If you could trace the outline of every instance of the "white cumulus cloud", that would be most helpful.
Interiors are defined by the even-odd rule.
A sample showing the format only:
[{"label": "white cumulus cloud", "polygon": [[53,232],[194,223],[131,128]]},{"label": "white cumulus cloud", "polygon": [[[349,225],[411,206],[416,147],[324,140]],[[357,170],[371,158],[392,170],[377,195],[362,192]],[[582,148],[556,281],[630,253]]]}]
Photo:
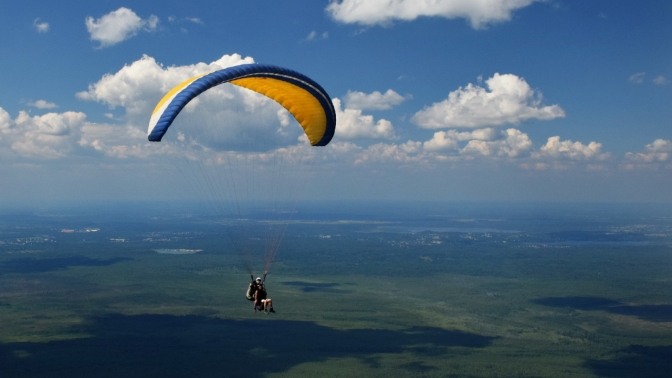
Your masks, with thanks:
[{"label": "white cumulus cloud", "polygon": [[163,95],[178,84],[194,76],[213,71],[241,64],[254,63],[253,59],[249,57],[243,58],[237,54],[225,55],[216,61],[209,63],[198,63],[190,65],[164,67],[153,58],[145,55],[140,59],[124,67],[114,74],[106,74],[97,82],[90,85],[87,91],[77,93],[77,97],[84,100],[91,100],[106,104],[111,108],[123,107],[131,118],[150,114],[153,108]]},{"label": "white cumulus cloud", "polygon": [[432,139],[423,144],[424,149],[430,151],[437,151],[449,149],[457,149],[459,142],[472,140],[487,141],[495,139],[498,135],[493,128],[487,128],[483,129],[480,129],[469,132],[459,132],[455,130],[441,131],[434,133]]},{"label": "white cumulus cloud", "polygon": [[3,133],[9,132],[10,127],[12,126],[12,122],[11,117],[7,111],[0,107],[0,137],[1,139]]},{"label": "white cumulus cloud", "polygon": [[406,164],[411,163],[420,163],[426,158],[422,153],[422,142],[408,141],[406,143],[400,144],[392,144],[380,143],[374,144],[363,150],[358,154],[353,164],[357,165],[367,162]]},{"label": "white cumulus cloud", "polygon": [[365,0],[332,0],[325,10],[337,21],[345,23],[356,23],[365,25],[388,24],[395,20],[410,21],[422,16],[437,17],[442,17],[450,19],[463,18],[468,20],[473,28],[478,29],[483,28],[490,24],[507,21],[511,19],[513,11],[526,7],[535,2],[540,2],[545,0]]},{"label": "white cumulus cloud", "polygon": [[49,31],[50,27],[49,23],[40,21],[40,18],[38,18],[34,20],[33,25],[38,33],[45,33]]},{"label": "white cumulus cloud", "polygon": [[660,75],[653,79],[653,83],[657,85],[663,85],[667,84],[668,81],[667,78],[661,75]]},{"label": "white cumulus cloud", "polygon": [[641,72],[633,74],[629,77],[629,81],[632,83],[639,84],[643,82],[646,74],[645,72]]},{"label": "white cumulus cloud", "polygon": [[602,144],[597,142],[591,142],[587,145],[580,142],[573,142],[570,140],[561,141],[559,136],[549,137],[546,144],[541,147],[534,155],[537,158],[541,159],[546,158],[575,160],[605,160],[609,158],[610,154],[601,152]]},{"label": "white cumulus cloud", "polygon": [[131,125],[114,125],[90,123],[86,123],[82,125],[80,138],[76,142],[82,149],[90,148],[109,157],[125,159],[131,157],[146,157],[155,152],[153,149],[147,148],[146,135],[143,131]]},{"label": "white cumulus cloud", "polygon": [[41,116],[31,116],[22,110],[14,121],[8,113],[0,108],[0,149],[9,150],[20,156],[47,159],[60,158],[66,156],[71,152],[80,133],[80,129],[86,117],[82,112],[48,113]]},{"label": "white cumulus cloud", "polygon": [[360,138],[377,139],[381,138],[386,139],[391,139],[395,138],[395,134],[393,126],[390,121],[383,119],[377,121],[370,115],[363,115],[361,110],[348,108],[342,109],[341,100],[334,97],[333,102],[336,113],[337,124],[335,137],[349,139]]},{"label": "white cumulus cloud", "polygon": [[306,38],[307,41],[312,41],[320,39],[328,39],[329,35],[328,32],[318,33],[319,32],[312,30]]},{"label": "white cumulus cloud", "polygon": [[39,109],[51,109],[59,107],[54,103],[43,100],[38,100],[36,101],[26,103],[30,106],[35,107]]},{"label": "white cumulus cloud", "polygon": [[407,99],[405,97],[400,95],[390,88],[384,94],[378,91],[368,94],[356,91],[348,91],[344,99],[347,108],[363,110],[387,110],[401,103]]},{"label": "white cumulus cloud", "polygon": [[529,153],[534,146],[528,135],[514,128],[501,131],[501,138],[493,141],[473,139],[469,141],[466,146],[462,149],[461,153],[466,154],[472,154],[493,157],[508,157],[513,158],[520,157]]},{"label": "white cumulus cloud", "polygon": [[141,30],[150,31],[156,30],[159,20],[157,16],[153,15],[146,19],[142,19],[134,12],[130,9],[122,7],[105,15],[98,19],[91,17],[86,18],[85,23],[91,39],[100,43],[100,48],[106,47],[114,45],[134,36]]},{"label": "white cumulus cloud", "polygon": [[[86,122],[86,114],[79,112],[48,113],[40,116],[32,116],[24,111],[20,111],[16,119],[12,119],[4,109],[0,108],[0,156],[9,157],[13,156],[25,159],[50,160],[57,159],[64,159],[74,156],[93,156],[91,153],[114,158],[143,157],[162,152],[147,147],[146,133],[130,124],[124,125],[105,124]],[[158,147],[166,149],[167,145]]]},{"label": "white cumulus cloud", "polygon": [[187,17],[186,20],[193,23],[201,25],[205,24],[204,23],[200,18],[194,17]]},{"label": "white cumulus cloud", "polygon": [[564,111],[559,105],[541,106],[542,96],[540,92],[533,90],[524,79],[512,74],[497,74],[485,81],[487,89],[471,83],[450,93],[447,99],[429,106],[418,112],[410,120],[423,128],[441,128],[458,127],[475,128],[508,124],[515,124],[531,119],[549,120],[566,116]]},{"label": "white cumulus cloud", "polygon": [[451,149],[458,149],[458,141],[455,139],[450,137],[447,132],[441,131],[434,134],[431,140],[424,142],[423,146],[425,150],[432,151],[437,151]]},{"label": "white cumulus cloud", "polygon": [[626,159],[633,161],[642,163],[665,162],[670,160],[670,155],[672,152],[672,140],[657,139],[653,143],[646,145],[644,152],[635,153],[629,152],[626,155]]},{"label": "white cumulus cloud", "polygon": [[[509,159],[523,160],[529,158],[533,148],[533,144],[528,135],[516,129],[497,131],[493,129],[484,129],[471,132],[458,132],[454,130],[436,132],[430,141],[422,142],[410,140],[402,144],[386,143],[378,143],[358,151],[354,164],[373,163],[394,163],[402,165],[413,164],[417,166],[428,166],[447,163],[457,163],[461,161],[473,161],[477,159],[483,161]],[[464,147],[460,148],[463,143]]]}]

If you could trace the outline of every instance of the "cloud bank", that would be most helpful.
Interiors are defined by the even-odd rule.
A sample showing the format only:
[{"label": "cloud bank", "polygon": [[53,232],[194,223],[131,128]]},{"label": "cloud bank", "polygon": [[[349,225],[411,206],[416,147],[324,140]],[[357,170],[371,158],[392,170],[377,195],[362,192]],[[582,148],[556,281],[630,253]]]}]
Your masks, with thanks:
[{"label": "cloud bank", "polygon": [[[203,115],[195,120],[201,133],[191,137],[183,123],[160,144],[147,143],[146,130],[149,115],[158,100],[174,86],[195,75],[240,64],[255,62],[252,58],[231,54],[211,62],[177,66],[163,66],[152,57],[144,56],[117,71],[105,75],[76,96],[82,100],[99,102],[111,108],[122,107],[123,117],[111,117],[122,124],[88,123],[85,114],[78,112],[50,113],[36,117],[21,111],[15,120],[0,107],[0,155],[37,160],[87,156],[144,161],[165,155],[188,156],[188,149],[194,147],[212,154],[211,159],[221,159],[221,151],[233,151],[240,156],[251,153],[263,160],[275,155],[309,154],[313,152],[289,113],[271,100],[236,86],[218,86],[189,104],[180,117],[189,120],[203,108],[221,123],[216,133],[200,126]],[[551,119],[565,115],[559,105],[541,106],[541,94],[533,90],[522,78],[510,75],[495,75],[485,82],[485,88],[471,84],[451,92],[447,100],[427,107],[412,118],[423,129],[445,128],[424,139],[420,137],[398,142],[400,136],[391,121],[365,114],[366,110],[387,110],[407,99],[392,90],[368,93],[348,90],[344,101],[334,97],[333,102],[337,115],[337,130],[333,141],[321,151],[325,164],[339,164],[367,169],[382,167],[433,168],[485,162],[502,162],[528,170],[567,169],[617,169],[619,165],[599,142],[584,143],[551,136],[543,145],[535,145],[527,133],[514,127],[499,130],[496,126],[532,119]],[[628,153],[623,160],[632,167],[670,162],[672,141],[658,139],[638,153]],[[28,104],[45,110],[56,105],[43,99]],[[259,125],[245,123],[251,114],[264,122]],[[261,135],[272,135],[277,141],[265,140]]]}]

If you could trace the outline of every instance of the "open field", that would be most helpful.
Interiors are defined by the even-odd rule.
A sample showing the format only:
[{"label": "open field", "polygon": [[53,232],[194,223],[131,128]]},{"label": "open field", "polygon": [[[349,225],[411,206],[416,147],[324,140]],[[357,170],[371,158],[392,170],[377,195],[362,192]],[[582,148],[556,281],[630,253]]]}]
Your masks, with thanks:
[{"label": "open field", "polygon": [[[4,377],[91,376],[207,376],[312,377],[316,376],[477,377],[667,377],[672,366],[672,220],[660,214],[606,211],[590,217],[574,212],[533,212],[458,208],[433,211],[421,208],[416,212],[340,212],[304,213],[290,227],[266,283],[278,313],[266,315],[254,312],[243,296],[250,276],[221,232],[221,225],[198,216],[137,210],[142,215],[37,213],[5,213],[0,219],[0,368]],[[202,251],[195,253],[160,253],[156,250]]]}]

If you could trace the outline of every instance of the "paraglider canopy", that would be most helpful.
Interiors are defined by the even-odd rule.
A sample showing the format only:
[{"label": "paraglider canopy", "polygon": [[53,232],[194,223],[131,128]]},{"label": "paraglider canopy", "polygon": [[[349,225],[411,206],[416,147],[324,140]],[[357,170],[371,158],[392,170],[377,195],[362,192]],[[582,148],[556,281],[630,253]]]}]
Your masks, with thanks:
[{"label": "paraglider canopy", "polygon": [[312,146],[326,146],[334,135],[336,119],[335,111],[330,98],[321,86],[309,78],[295,71],[271,65],[253,64],[246,64],[227,68],[191,78],[176,86],[161,99],[152,113],[148,129],[148,140],[156,142],[160,141],[181,110],[193,99],[205,91],[213,87],[227,82],[262,94],[276,101],[291,113],[303,128]]}]

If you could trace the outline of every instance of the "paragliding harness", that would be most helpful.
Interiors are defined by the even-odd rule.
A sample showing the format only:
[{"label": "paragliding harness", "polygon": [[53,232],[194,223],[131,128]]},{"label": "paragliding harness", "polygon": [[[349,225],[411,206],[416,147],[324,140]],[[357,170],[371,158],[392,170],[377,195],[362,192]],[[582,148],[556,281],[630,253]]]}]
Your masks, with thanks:
[{"label": "paragliding harness", "polygon": [[[253,275],[251,275],[252,285],[249,285],[246,295],[247,300],[252,301],[256,300],[255,299],[255,295],[256,291],[261,289],[263,287],[267,273],[264,273],[263,280],[262,278],[261,286],[257,285]],[[264,294],[264,298],[260,298],[265,300],[265,295]]]}]

